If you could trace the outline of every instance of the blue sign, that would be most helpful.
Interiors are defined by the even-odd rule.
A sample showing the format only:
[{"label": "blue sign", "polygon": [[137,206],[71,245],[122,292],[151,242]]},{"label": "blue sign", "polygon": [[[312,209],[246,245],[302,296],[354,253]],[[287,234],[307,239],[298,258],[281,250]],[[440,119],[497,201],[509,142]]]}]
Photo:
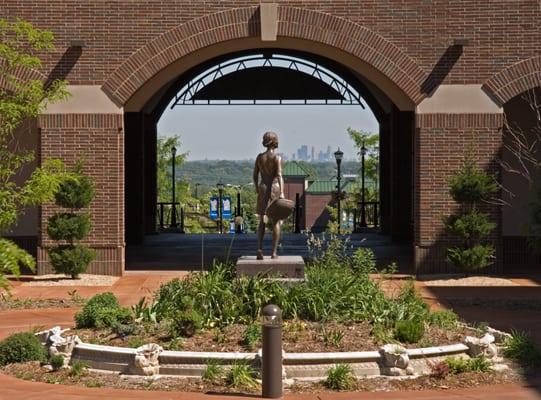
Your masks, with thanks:
[{"label": "blue sign", "polygon": [[219,218],[218,211],[218,206],[219,198],[216,196],[212,196],[210,199],[210,211],[209,215],[212,220],[216,220]]},{"label": "blue sign", "polygon": [[232,215],[231,208],[232,201],[230,196],[223,196],[222,199],[222,215],[223,219],[231,219]]}]

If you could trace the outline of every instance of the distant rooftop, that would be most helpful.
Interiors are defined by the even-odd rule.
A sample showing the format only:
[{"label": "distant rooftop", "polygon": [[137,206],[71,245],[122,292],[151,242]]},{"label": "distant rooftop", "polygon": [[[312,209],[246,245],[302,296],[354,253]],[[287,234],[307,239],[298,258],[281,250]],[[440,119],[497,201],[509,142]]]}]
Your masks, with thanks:
[{"label": "distant rooftop", "polygon": [[296,177],[308,177],[309,175],[302,165],[296,161],[288,161],[285,165],[283,170],[282,173],[283,176]]}]

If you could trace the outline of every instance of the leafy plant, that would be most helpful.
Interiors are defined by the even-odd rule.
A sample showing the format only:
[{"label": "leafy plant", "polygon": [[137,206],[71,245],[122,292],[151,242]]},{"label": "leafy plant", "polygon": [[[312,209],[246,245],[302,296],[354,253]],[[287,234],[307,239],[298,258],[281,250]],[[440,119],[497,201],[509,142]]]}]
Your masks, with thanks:
[{"label": "leafy plant", "polygon": [[256,375],[256,371],[248,364],[244,362],[235,362],[231,368],[228,372],[226,376],[226,382],[228,386],[233,387],[238,389],[247,388],[253,388],[257,386],[257,382],[255,379]]},{"label": "leafy plant", "polygon": [[91,228],[90,217],[88,214],[60,213],[50,218],[48,223],[47,230],[49,236],[54,240],[69,240],[73,239],[81,240],[89,233]]},{"label": "leafy plant", "polygon": [[212,359],[208,360],[205,368],[202,374],[202,379],[209,382],[214,382],[223,377],[224,371],[223,367],[217,360]]},{"label": "leafy plant", "polygon": [[254,350],[257,344],[261,341],[262,337],[261,326],[257,324],[253,324],[246,326],[243,336],[242,343],[248,350]]},{"label": "leafy plant", "polygon": [[52,367],[54,371],[56,371],[60,369],[64,366],[64,357],[58,353],[50,358],[49,362]]},{"label": "leafy plant", "polygon": [[424,333],[424,325],[422,322],[414,320],[407,320],[403,321],[397,321],[394,332],[394,337],[401,342],[406,343],[417,343],[423,337]]},{"label": "leafy plant", "polygon": [[[0,79],[3,83],[0,88],[0,232],[7,232],[15,223],[26,207],[39,205],[53,199],[54,193],[66,175],[63,163],[58,160],[43,160],[40,167],[35,168],[29,179],[21,182],[21,170],[34,160],[34,149],[27,149],[19,144],[31,130],[32,122],[49,104],[67,98],[66,83],[60,80],[49,81],[47,86],[41,76],[49,69],[44,67],[40,57],[48,58],[48,54],[54,51],[54,37],[52,32],[38,29],[28,22],[21,19],[8,20],[0,17]],[[34,271],[35,263],[31,256],[12,242],[0,238],[0,289],[9,291],[9,282],[5,279],[4,274],[19,275],[21,265]],[[34,71],[38,74],[21,74],[20,71]]]},{"label": "leafy plant", "polygon": [[31,361],[36,361],[45,362],[46,358],[46,350],[33,333],[29,332],[24,332],[22,333],[17,333],[9,336],[0,342],[0,365]]},{"label": "leafy plant", "polygon": [[335,329],[327,330],[324,326],[322,329],[322,333],[323,341],[326,345],[330,345],[335,347],[339,347],[343,339],[344,335],[344,333],[340,330],[333,330]]},{"label": "leafy plant", "polygon": [[361,247],[357,249],[353,255],[352,263],[352,267],[356,272],[367,274],[376,272],[376,259],[373,250],[368,248]]},{"label": "leafy plant", "polygon": [[446,329],[450,329],[455,327],[458,320],[458,316],[451,310],[442,310],[440,311],[434,311],[429,314],[429,323],[440,328]]},{"label": "leafy plant", "polygon": [[541,366],[541,351],[528,333],[513,331],[510,338],[507,338],[504,343],[504,348],[503,352],[504,356],[512,359],[527,367],[537,367]]},{"label": "leafy plant", "polygon": [[183,349],[184,343],[185,342],[184,338],[180,337],[176,337],[171,340],[168,346],[168,350],[175,351],[179,351]]},{"label": "leafy plant", "polygon": [[126,336],[134,335],[137,331],[137,326],[134,324],[124,324],[117,321],[117,322],[113,323],[112,328],[113,333],[115,333],[118,337],[123,338],[128,337]]},{"label": "leafy plant", "polygon": [[479,169],[472,154],[465,157],[462,167],[449,179],[449,192],[452,198],[461,205],[460,213],[449,217],[446,222],[447,231],[460,238],[461,246],[449,248],[447,259],[453,265],[466,271],[473,271],[487,267],[494,257],[495,250],[492,245],[484,243],[485,239],[494,229],[496,225],[489,221],[488,215],[477,210],[479,203],[488,201],[492,195],[498,191],[498,186],[494,177]]},{"label": "leafy plant", "polygon": [[94,187],[91,179],[83,173],[83,164],[80,160],[74,168],[73,175],[65,178],[60,184],[55,196],[57,206],[72,209],[71,213],[58,213],[49,218],[47,231],[50,237],[54,240],[67,242],[67,245],[60,245],[48,250],[51,263],[56,272],[70,275],[74,279],[86,270],[91,261],[96,257],[96,252],[83,245],[75,243],[84,238],[89,232],[91,228],[90,216],[86,214],[74,214],[74,210],[89,206],[94,196]]},{"label": "leafy plant", "polygon": [[85,375],[86,374],[86,370],[88,366],[87,363],[81,361],[75,360],[76,361],[72,361],[69,375],[75,378],[79,378]]},{"label": "leafy plant", "polygon": [[70,276],[75,279],[82,273],[85,272],[89,264],[96,257],[96,252],[83,245],[64,245],[49,249],[49,257],[52,265],[57,273],[62,273]]},{"label": "leafy plant", "polygon": [[129,324],[133,322],[133,318],[129,310],[120,306],[116,297],[110,292],[105,292],[94,296],[85,304],[82,310],[75,315],[75,319],[77,328],[99,328],[112,327],[118,324]]},{"label": "leafy plant", "polygon": [[101,382],[98,380],[94,379],[90,379],[85,382],[85,386],[89,388],[98,388],[102,386]]},{"label": "leafy plant", "polygon": [[324,383],[327,388],[334,390],[348,390],[352,389],[355,382],[355,377],[352,369],[350,365],[344,364],[338,364],[328,370],[327,377]]},{"label": "leafy plant", "polygon": [[171,337],[191,337],[198,331],[202,328],[203,322],[202,316],[195,310],[191,309],[193,310],[180,311],[174,315],[174,316],[170,321],[170,328],[169,332]]},{"label": "leafy plant", "polygon": [[458,374],[466,372],[486,372],[490,371],[490,362],[483,357],[477,357],[469,359],[458,357],[447,357],[444,361],[449,368],[450,373],[454,374]]},{"label": "leafy plant", "polygon": [[132,306],[132,311],[134,315],[135,321],[136,323],[144,322],[157,323],[158,319],[157,318],[157,303],[155,302],[148,304],[146,300],[146,297],[142,297],[137,304]]},{"label": "leafy plant", "polygon": [[128,339],[126,343],[127,347],[132,348],[138,348],[146,344],[145,340],[142,338],[137,336],[133,336]]}]

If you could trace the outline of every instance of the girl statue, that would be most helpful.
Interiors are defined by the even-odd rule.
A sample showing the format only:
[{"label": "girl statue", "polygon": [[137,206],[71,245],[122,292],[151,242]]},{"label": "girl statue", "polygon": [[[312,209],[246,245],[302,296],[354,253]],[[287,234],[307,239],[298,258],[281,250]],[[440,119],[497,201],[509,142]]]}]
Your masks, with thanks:
[{"label": "girl statue", "polygon": [[[263,136],[262,144],[267,150],[257,156],[255,163],[253,174],[253,179],[257,195],[257,212],[259,216],[257,260],[263,260],[263,241],[265,230],[265,218],[268,204],[275,200],[284,198],[283,188],[284,186],[282,175],[281,158],[276,152],[278,145],[278,137],[276,133],[272,132],[266,132]],[[280,220],[270,218],[272,225],[272,259],[278,258],[277,253],[277,249],[280,238]]]}]

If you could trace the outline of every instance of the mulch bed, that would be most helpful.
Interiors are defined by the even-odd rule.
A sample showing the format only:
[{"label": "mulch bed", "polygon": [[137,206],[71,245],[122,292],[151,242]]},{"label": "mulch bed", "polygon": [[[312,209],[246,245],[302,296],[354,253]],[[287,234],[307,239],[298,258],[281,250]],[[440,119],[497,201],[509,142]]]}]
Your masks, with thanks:
[{"label": "mulch bed", "polygon": [[[239,352],[254,351],[261,345],[256,343],[255,348],[248,348],[243,343],[244,331],[246,327],[242,325],[234,325],[221,329],[204,330],[192,337],[172,342],[168,336],[165,327],[147,325],[140,328],[137,334],[127,336],[123,338],[119,337],[108,329],[95,330],[87,329],[70,330],[70,334],[77,334],[84,342],[124,347],[137,347],[145,343],[156,343],[162,345],[165,349],[189,351]],[[283,333],[284,351],[291,352],[373,351],[377,349],[380,344],[371,334],[371,325],[367,323],[352,323],[348,324],[335,322],[321,323],[298,321],[288,321],[284,324]],[[427,347],[457,343],[461,342],[465,335],[472,335],[472,331],[465,327],[458,327],[452,330],[428,326],[423,339],[417,344],[404,344],[408,348]],[[338,344],[329,339],[334,335],[343,335]]]},{"label": "mulch bed", "polygon": [[56,308],[66,308],[79,307],[84,304],[85,300],[76,298],[64,299],[53,298],[47,299],[26,299],[6,298],[4,299],[0,299],[0,311],[20,309],[33,309]]},{"label": "mulch bed", "polygon": [[[92,371],[85,371],[81,377],[72,377],[67,369],[54,372],[47,370],[36,362],[13,364],[3,367],[2,372],[25,380],[55,384],[62,384],[89,387],[103,387],[123,389],[174,391],[213,393],[242,393],[255,394],[260,393],[260,387],[246,388],[238,388],[228,387],[224,381],[209,382],[194,378],[186,378],[164,377],[154,380],[146,378],[136,377],[125,378],[114,374],[100,373]],[[441,390],[460,388],[469,388],[486,385],[494,385],[521,381],[525,379],[511,370],[503,372],[492,372],[488,373],[470,372],[438,378],[426,376],[408,379],[374,378],[360,379],[356,381],[351,391],[375,392],[382,391],[428,390],[432,389]],[[297,383],[287,388],[285,392],[298,393],[307,393],[330,392],[321,381],[317,383]]]}]

